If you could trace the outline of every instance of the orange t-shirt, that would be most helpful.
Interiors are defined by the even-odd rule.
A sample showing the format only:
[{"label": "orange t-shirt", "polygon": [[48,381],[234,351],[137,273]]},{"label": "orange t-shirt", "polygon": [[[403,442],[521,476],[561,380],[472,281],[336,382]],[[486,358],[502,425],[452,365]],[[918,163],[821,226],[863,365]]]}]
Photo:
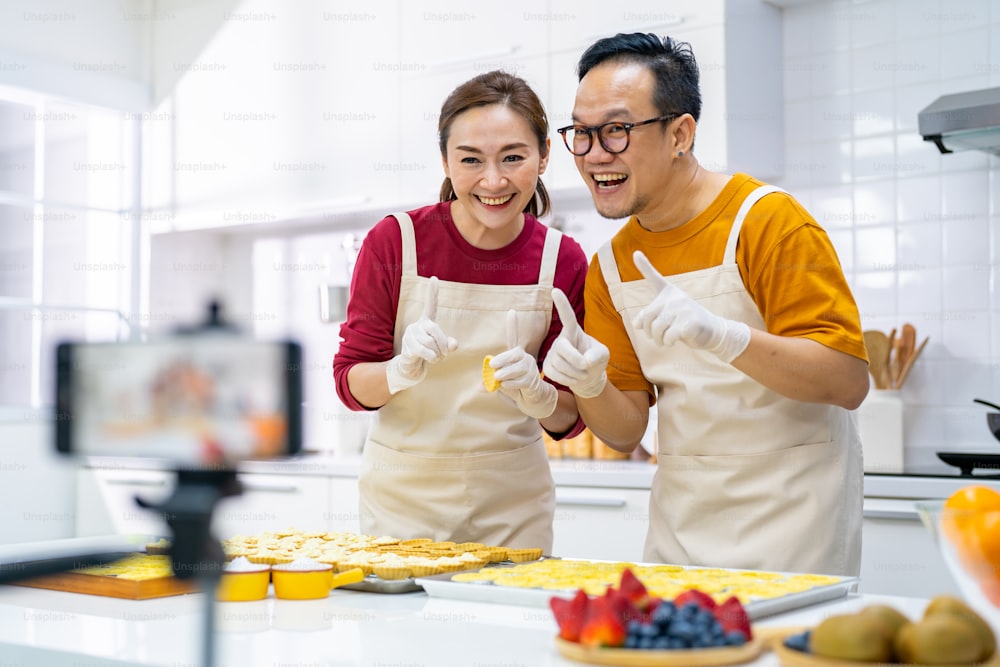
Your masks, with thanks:
[{"label": "orange t-shirt", "polygon": [[[737,244],[736,259],[743,282],[760,312],[770,334],[809,338],[826,346],[867,361],[858,308],[844,276],[837,254],[824,230],[796,200],[785,193],[774,193],[758,201],[748,212]],[[642,228],[633,216],[610,241],[623,283],[643,279],[632,259],[634,250],[642,250],[651,262],[665,277],[721,265],[732,223],[743,200],[763,183],[745,174],[735,174],[708,208],[679,228],[654,233]],[[620,316],[614,308],[596,254],[591,260],[585,288],[585,330],[609,348],[608,378],[619,390],[653,392],[653,385],[646,379]]]}]

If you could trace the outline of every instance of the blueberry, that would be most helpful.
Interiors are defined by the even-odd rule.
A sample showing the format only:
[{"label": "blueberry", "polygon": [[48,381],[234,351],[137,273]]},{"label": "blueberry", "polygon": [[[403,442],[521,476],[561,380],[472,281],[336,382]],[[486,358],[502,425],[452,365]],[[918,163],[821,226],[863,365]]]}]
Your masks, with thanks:
[{"label": "blueberry", "polygon": [[652,637],[643,636],[638,639],[636,648],[644,650],[652,649],[655,641]]},{"label": "blueberry", "polygon": [[745,644],[748,641],[746,636],[741,630],[731,630],[725,634],[724,640],[726,645],[731,646],[736,646]]},{"label": "blueberry", "polygon": [[680,609],[680,617],[687,619],[694,619],[701,610],[697,603],[693,602],[686,602]]},{"label": "blueberry", "polygon": [[634,649],[638,648],[638,639],[634,634],[629,633],[626,637],[624,645],[624,648],[629,649]]},{"label": "blueberry", "polygon": [[665,636],[660,636],[655,638],[653,644],[653,648],[657,650],[662,650],[670,648],[670,639]]},{"label": "blueberry", "polygon": [[652,622],[662,627],[668,626],[671,621],[676,615],[676,608],[672,602],[663,602],[655,610],[651,618]]},{"label": "blueberry", "polygon": [[643,623],[640,627],[638,632],[639,636],[650,637],[652,638],[658,636],[660,632],[658,627],[652,624],[647,624]]},{"label": "blueberry", "polygon": [[667,649],[678,649],[685,648],[685,642],[679,638],[673,637],[667,637]]},{"label": "blueberry", "polygon": [[809,642],[810,632],[809,630],[796,634],[790,636],[785,639],[784,644],[787,647],[794,650],[805,652],[809,652]]},{"label": "blueberry", "polygon": [[671,636],[675,637],[688,642],[698,633],[696,626],[691,622],[685,619],[680,619],[671,623],[670,632]]}]

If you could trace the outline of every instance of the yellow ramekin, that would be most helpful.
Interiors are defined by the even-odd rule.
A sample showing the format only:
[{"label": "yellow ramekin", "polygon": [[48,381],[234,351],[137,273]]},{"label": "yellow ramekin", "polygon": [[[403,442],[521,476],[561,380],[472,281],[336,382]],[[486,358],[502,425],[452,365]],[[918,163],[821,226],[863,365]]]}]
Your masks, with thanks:
[{"label": "yellow ramekin", "polygon": [[266,598],[270,581],[270,566],[265,565],[260,570],[223,572],[218,587],[216,596],[219,601],[251,601],[262,600]]},{"label": "yellow ramekin", "polygon": [[300,570],[282,569],[278,566],[272,568],[272,580],[275,596],[281,599],[300,600],[324,598],[329,595],[333,580],[333,567],[328,565],[323,569]]}]

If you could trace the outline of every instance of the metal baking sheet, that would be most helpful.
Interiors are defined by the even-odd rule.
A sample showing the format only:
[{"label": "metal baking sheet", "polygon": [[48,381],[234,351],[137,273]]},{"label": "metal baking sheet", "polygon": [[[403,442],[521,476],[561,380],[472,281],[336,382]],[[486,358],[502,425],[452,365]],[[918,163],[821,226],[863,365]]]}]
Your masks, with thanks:
[{"label": "metal baking sheet", "polygon": [[[534,607],[548,607],[549,599],[554,596],[571,598],[577,590],[558,590],[535,588],[520,588],[494,585],[490,582],[455,582],[451,580],[455,573],[448,573],[418,578],[414,581],[425,590],[429,596],[479,602],[487,602]],[[748,616],[753,620],[844,597],[856,587],[859,580],[855,577],[837,577],[835,583],[815,587],[806,591],[788,594],[776,598],[750,601],[745,606]],[[751,572],[747,570],[724,568],[710,568],[725,570],[729,572]],[[791,576],[804,573],[771,572],[767,573]],[[499,564],[486,567],[511,567],[516,564]],[[634,563],[643,566],[656,566],[651,563]],[[705,569],[693,567],[689,569]]]},{"label": "metal baking sheet", "polygon": [[[415,592],[424,590],[417,580],[411,577],[406,579],[396,580],[386,580],[373,575],[368,575],[360,582],[341,586],[337,588],[358,591],[390,594]],[[484,567],[491,567],[495,565],[513,566],[517,563],[510,561],[491,563]],[[448,577],[461,572],[477,571],[483,568],[475,568],[471,570],[465,570],[447,573]],[[447,576],[443,574],[438,576]]]},{"label": "metal baking sheet", "polygon": [[414,592],[424,590],[421,586],[417,584],[413,578],[393,580],[382,579],[374,575],[368,575],[362,581],[337,587],[338,590],[348,590],[377,593],[394,594]]}]

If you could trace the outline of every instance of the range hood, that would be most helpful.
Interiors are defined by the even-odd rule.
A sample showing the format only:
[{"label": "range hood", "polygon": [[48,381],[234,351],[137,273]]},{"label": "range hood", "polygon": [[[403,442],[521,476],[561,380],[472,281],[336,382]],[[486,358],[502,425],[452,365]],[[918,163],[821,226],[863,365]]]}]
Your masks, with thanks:
[{"label": "range hood", "polygon": [[941,96],[918,114],[918,129],[924,140],[934,142],[942,154],[965,150],[979,150],[1000,156],[1000,87]]}]

